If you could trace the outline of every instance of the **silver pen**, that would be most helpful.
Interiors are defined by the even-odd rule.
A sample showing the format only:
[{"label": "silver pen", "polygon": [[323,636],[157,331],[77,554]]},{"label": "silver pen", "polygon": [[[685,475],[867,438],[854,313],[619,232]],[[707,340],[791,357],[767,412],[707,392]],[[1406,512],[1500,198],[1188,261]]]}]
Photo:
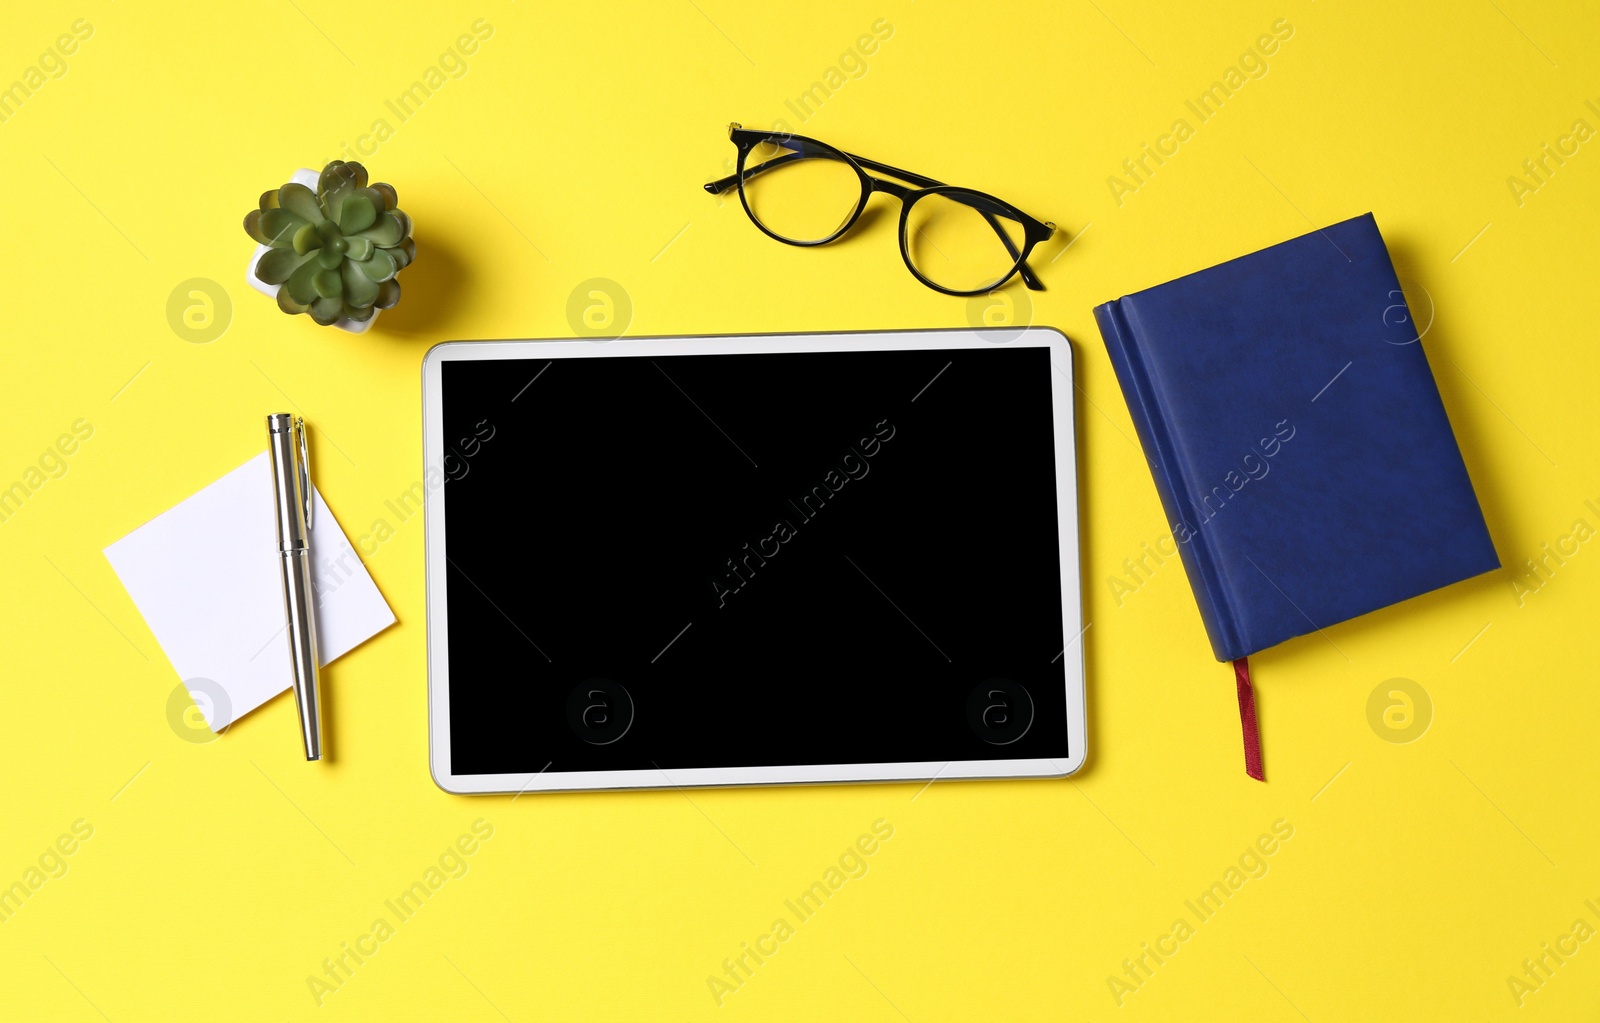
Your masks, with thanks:
[{"label": "silver pen", "polygon": [[308,762],[322,759],[322,732],[319,699],[318,658],[309,541],[312,518],[312,494],[303,418],[278,413],[266,417],[272,469],[278,549],[294,689]]}]

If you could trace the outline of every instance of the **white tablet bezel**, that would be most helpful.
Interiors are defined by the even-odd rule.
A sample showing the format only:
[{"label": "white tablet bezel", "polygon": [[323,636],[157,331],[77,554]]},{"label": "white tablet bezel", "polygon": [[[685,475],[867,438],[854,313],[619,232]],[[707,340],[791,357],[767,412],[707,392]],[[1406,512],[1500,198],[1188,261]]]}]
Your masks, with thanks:
[{"label": "white tablet bezel", "polygon": [[966,329],[832,333],[618,338],[601,343],[579,340],[445,342],[430,349],[422,364],[424,479],[443,480],[443,420],[440,381],[443,362],[518,359],[607,358],[715,354],[961,349],[1002,343],[1010,347],[1042,347],[1050,349],[1061,570],[1067,727],[1070,758],[715,768],[587,771],[457,775],[451,772],[444,484],[425,488],[426,608],[430,761],[431,776],[441,789],[455,794],[730,785],[867,782],[1063,776],[1077,772],[1087,757],[1086,719],[1072,349],[1066,337],[1055,328],[1031,327],[997,332]]}]

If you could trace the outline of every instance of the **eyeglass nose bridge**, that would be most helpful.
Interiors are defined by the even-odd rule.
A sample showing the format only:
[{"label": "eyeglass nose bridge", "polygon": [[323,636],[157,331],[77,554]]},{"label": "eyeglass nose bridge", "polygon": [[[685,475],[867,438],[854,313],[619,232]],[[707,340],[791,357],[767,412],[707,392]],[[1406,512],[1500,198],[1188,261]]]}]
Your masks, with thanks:
[{"label": "eyeglass nose bridge", "polygon": [[912,193],[919,190],[899,183],[869,176],[872,192],[882,192],[893,196],[904,203]]}]

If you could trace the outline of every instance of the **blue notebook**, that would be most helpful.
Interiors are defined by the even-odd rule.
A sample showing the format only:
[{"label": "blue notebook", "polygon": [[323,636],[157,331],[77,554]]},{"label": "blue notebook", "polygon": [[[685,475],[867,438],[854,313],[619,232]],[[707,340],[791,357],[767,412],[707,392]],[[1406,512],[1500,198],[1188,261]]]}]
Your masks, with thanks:
[{"label": "blue notebook", "polygon": [[1242,711],[1248,688],[1248,654],[1499,567],[1482,514],[1385,245],[1372,214],[1366,214],[1097,307],[1094,312],[1139,435],[1217,659],[1236,662]]}]

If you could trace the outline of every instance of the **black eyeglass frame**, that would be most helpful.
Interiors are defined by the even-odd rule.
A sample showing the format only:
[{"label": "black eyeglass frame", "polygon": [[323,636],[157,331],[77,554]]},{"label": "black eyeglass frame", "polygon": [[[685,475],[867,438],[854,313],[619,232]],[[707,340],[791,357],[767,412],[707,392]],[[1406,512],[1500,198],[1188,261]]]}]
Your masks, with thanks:
[{"label": "black eyeglass frame", "polygon": [[[1042,291],[1046,288],[1025,262],[1035,246],[1055,234],[1056,225],[1029,216],[1008,202],[974,189],[948,185],[928,177],[848,153],[814,139],[786,132],[750,130],[736,123],[729,124],[729,135],[738,152],[735,174],[704,184],[705,191],[717,196],[736,186],[743,206],[750,220],[765,234],[782,243],[802,247],[825,245],[842,236],[858,221],[875,191],[896,197],[902,204],[898,234],[901,257],[912,276],[931,289],[952,296],[963,297],[989,293],[1019,274],[1028,290]],[[744,188],[747,155],[759,144],[770,141],[780,146],[792,139],[830,152],[854,170],[862,185],[862,194],[851,216],[833,233],[822,239],[805,241],[786,238],[769,229],[752,210]],[[994,229],[1015,261],[1008,272],[993,282],[976,290],[955,290],[939,285],[917,269],[909,254],[908,237],[909,211],[918,200],[931,195],[942,195],[976,208]],[[1023,225],[1024,237],[1021,250],[995,219],[996,212]],[[797,151],[757,166],[752,174],[790,160],[806,158],[806,154]],[[905,180],[916,188],[867,174],[868,169]]]}]

